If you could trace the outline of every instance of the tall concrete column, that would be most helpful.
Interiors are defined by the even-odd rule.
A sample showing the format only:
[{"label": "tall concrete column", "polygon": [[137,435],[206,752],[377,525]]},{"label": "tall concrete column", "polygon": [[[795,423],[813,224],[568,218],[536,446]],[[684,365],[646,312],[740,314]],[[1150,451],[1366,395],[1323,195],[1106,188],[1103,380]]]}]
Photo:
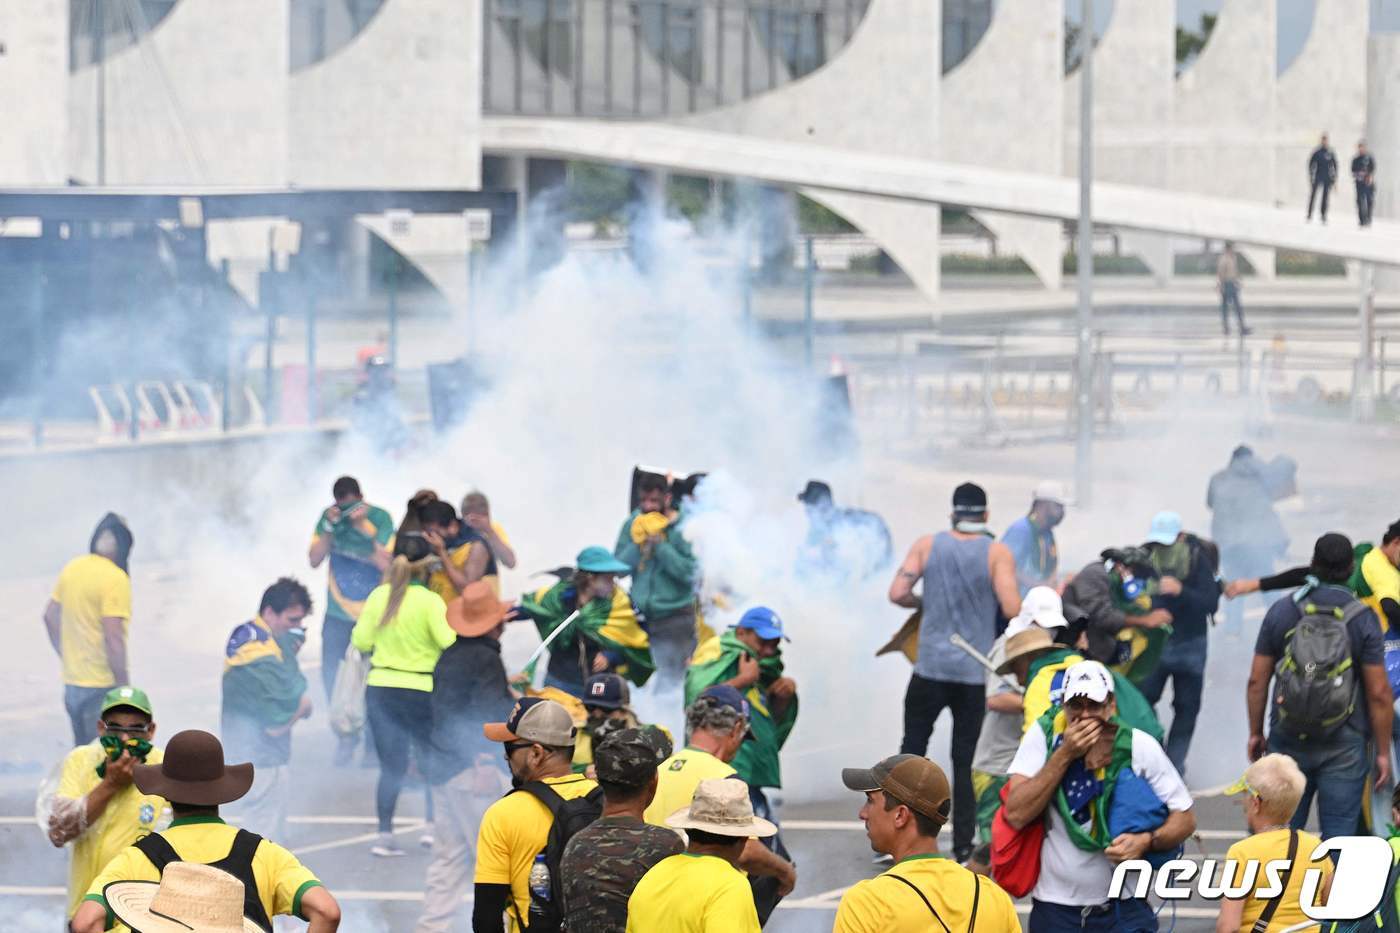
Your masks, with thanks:
[{"label": "tall concrete column", "polygon": [[[1370,37],[1368,47],[1368,98],[1366,138],[1377,163],[1374,216],[1378,219],[1394,219],[1400,216],[1400,110],[1396,104],[1400,97],[1400,33],[1381,33]],[[1383,266],[1376,269],[1375,284],[1377,291],[1384,293],[1400,292],[1400,267]],[[1348,184],[1346,169],[1354,153],[1339,152],[1344,184]]]}]

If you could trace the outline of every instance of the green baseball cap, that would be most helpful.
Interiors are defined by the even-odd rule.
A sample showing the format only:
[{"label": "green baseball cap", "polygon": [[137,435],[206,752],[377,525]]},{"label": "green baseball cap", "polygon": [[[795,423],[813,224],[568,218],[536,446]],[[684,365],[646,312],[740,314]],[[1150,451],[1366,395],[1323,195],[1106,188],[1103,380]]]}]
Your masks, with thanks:
[{"label": "green baseball cap", "polygon": [[103,699],[100,713],[104,714],[114,708],[125,707],[133,708],[150,716],[154,715],[150,701],[146,693],[141,689],[130,686],[121,686],[108,691]]}]

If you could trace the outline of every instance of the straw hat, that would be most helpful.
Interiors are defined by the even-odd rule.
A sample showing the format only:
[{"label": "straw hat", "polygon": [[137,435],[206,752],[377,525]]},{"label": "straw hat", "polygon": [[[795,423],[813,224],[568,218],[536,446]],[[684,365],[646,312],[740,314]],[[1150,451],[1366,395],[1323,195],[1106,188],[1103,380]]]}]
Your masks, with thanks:
[{"label": "straw hat", "polygon": [[499,600],[492,585],[484,580],[477,580],[462,590],[461,595],[447,604],[447,621],[450,628],[459,635],[466,637],[480,636],[490,631],[500,624],[511,607],[509,602]]},{"label": "straw hat", "polygon": [[766,837],[775,835],[779,829],[772,822],[754,816],[747,786],[744,782],[725,778],[702,780],[697,786],[690,806],[677,811],[665,819],[666,826],[677,829],[693,829],[718,835],[738,837]]},{"label": "straw hat", "polygon": [[251,920],[244,917],[245,887],[242,881],[227,872],[205,864],[177,861],[167,865],[159,882],[143,881],[122,881],[109,883],[102,892],[108,906],[120,921],[138,933],[261,933],[260,928]]},{"label": "straw hat", "polygon": [[1005,640],[1004,658],[996,669],[997,674],[1004,675],[1010,672],[1015,661],[1022,657],[1041,653],[1055,647],[1054,641],[1048,630],[1034,624]]}]

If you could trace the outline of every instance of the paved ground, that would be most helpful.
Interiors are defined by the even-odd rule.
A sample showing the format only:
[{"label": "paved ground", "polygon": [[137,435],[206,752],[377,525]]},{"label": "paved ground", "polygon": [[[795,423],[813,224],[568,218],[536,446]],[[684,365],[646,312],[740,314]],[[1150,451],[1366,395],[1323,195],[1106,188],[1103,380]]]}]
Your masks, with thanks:
[{"label": "paved ground", "polygon": [[[288,844],[347,906],[347,932],[410,930],[420,909],[423,877],[430,856],[416,844],[422,829],[422,794],[406,791],[400,805],[399,831],[408,853],[403,859],[385,860],[370,856],[368,846],[375,829],[372,817],[374,770],[329,768],[330,744],[318,722],[298,739],[297,786]],[[829,930],[842,892],[853,883],[885,870],[875,863],[857,814],[859,797],[835,790],[829,800],[783,807],[784,838],[799,866],[799,885],[774,916],[766,929],[783,933]],[[33,817],[33,788],[41,776],[37,770],[11,765],[0,779],[0,908],[9,916],[28,917],[36,923],[5,930],[56,930],[55,919],[62,910],[66,871],[65,854],[52,848],[40,834]],[[1187,854],[1220,857],[1238,835],[1238,810],[1222,797],[1199,799],[1203,849],[1192,843]],[[1177,908],[1177,930],[1213,929],[1213,912],[1202,903]],[[459,928],[469,930],[470,906],[464,906]]]}]

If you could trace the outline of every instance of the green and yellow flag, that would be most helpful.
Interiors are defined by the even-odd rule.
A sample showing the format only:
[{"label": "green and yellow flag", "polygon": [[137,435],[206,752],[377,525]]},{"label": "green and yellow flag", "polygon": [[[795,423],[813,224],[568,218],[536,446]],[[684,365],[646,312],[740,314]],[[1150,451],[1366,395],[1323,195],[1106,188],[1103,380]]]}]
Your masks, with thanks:
[{"label": "green and yellow flag", "polygon": [[[615,585],[610,599],[605,597],[593,600],[578,609],[578,617],[570,624],[578,634],[588,638],[602,648],[620,654],[624,660],[614,671],[639,687],[645,684],[655,669],[646,632],[638,622],[636,612],[626,591]],[[520,607],[534,621],[542,639],[546,638],[574,612],[577,590],[569,581],[562,581],[521,597]],[[525,674],[533,679],[533,662]],[[560,638],[570,637],[566,631]]]}]

